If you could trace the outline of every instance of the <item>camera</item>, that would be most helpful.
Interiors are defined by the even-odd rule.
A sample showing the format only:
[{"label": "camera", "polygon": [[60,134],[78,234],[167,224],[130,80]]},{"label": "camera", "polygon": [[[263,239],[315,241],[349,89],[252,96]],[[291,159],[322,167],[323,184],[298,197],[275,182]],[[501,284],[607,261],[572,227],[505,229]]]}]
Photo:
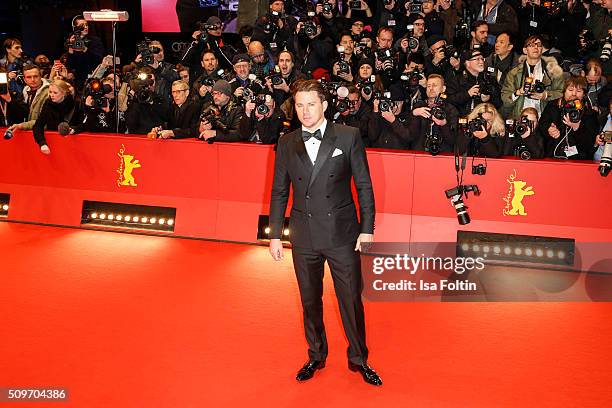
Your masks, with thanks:
[{"label": "camera", "polygon": [[364,95],[368,96],[372,94],[374,91],[375,76],[373,74],[369,79],[365,79],[360,81],[357,85],[358,88],[362,91]]},{"label": "camera", "polygon": [[474,175],[478,175],[482,176],[486,175],[486,172],[487,168],[485,164],[479,163],[480,164],[472,165],[472,174]]},{"label": "camera", "polygon": [[530,160],[532,156],[530,150],[522,143],[515,147],[514,151],[514,155],[522,160]]},{"label": "camera", "polygon": [[154,58],[154,54],[158,54],[162,50],[156,46],[151,46],[151,42],[147,37],[145,40],[137,44],[137,48],[138,54],[140,54],[142,58],[141,65],[150,65],[154,64],[155,60]]},{"label": "camera", "polygon": [[431,134],[427,136],[424,146],[426,152],[428,152],[433,156],[434,156],[440,153],[442,140],[440,135],[436,132],[432,132]]},{"label": "camera", "polygon": [[576,123],[580,122],[584,111],[582,102],[579,100],[575,100],[570,102],[565,103],[562,109],[562,116],[568,115],[569,119],[571,123]]},{"label": "camera", "polygon": [[361,2],[358,0],[356,1],[349,1],[349,8],[353,10],[360,10],[361,8]]},{"label": "camera", "polygon": [[105,96],[113,91],[112,87],[107,84],[103,84],[101,80],[97,79],[91,79],[86,86],[86,91],[87,95],[91,96],[94,103],[93,107],[100,108],[104,107],[108,104],[108,100]]},{"label": "camera", "polygon": [[200,116],[200,121],[210,123],[214,128],[218,124],[221,114],[220,110],[215,104],[211,104],[203,110]]},{"label": "camera", "polygon": [[487,123],[479,114],[479,116],[469,121],[466,126],[466,130],[465,132],[467,137],[473,137],[473,133],[477,131],[481,131],[486,128]]},{"label": "camera", "polygon": [[480,196],[480,191],[477,185],[459,185],[459,186],[445,191],[445,195],[451,201],[451,205],[454,207],[457,214],[458,221],[460,225],[464,225],[469,224],[471,220],[467,211],[468,207],[464,204],[463,199],[463,195],[467,196],[467,192],[473,192],[475,196]]},{"label": "camera", "polygon": [[208,32],[210,30],[216,30],[220,28],[220,27],[214,24],[210,24],[203,22],[198,22],[198,31],[200,31],[200,33],[197,39],[200,42],[204,43],[208,42],[209,35]]},{"label": "camera", "polygon": [[322,4],[322,13],[327,14],[331,14],[333,11],[334,6],[330,3],[327,1],[321,1],[323,2],[319,2],[319,4]]},{"label": "camera", "polygon": [[338,100],[336,104],[336,109],[339,113],[343,113],[349,110],[350,108],[350,101],[346,99],[338,99]]},{"label": "camera", "polygon": [[134,92],[136,99],[139,103],[152,103],[153,99],[153,91],[152,86],[154,83],[153,77],[145,72],[139,71],[135,71],[130,82],[130,86]]},{"label": "camera", "polygon": [[405,34],[403,38],[408,39],[408,47],[410,50],[414,50],[418,49],[419,45],[420,44],[419,39],[413,36],[413,31],[414,25],[410,24],[408,25],[407,26],[408,32]]},{"label": "camera", "polygon": [[[72,48],[75,51],[84,51],[89,41],[83,37],[84,26],[77,26],[73,28],[73,32],[69,36],[65,43],[66,47]],[[74,35],[74,39],[69,39]]]},{"label": "camera", "polygon": [[545,90],[545,85],[539,80],[535,79],[532,77],[526,77],[523,85],[523,89],[525,96],[530,97],[528,96],[534,93],[543,93]]},{"label": "camera", "polygon": [[414,0],[405,4],[409,5],[407,6],[407,10],[409,14],[414,14],[423,13],[423,7],[422,0]]},{"label": "camera", "polygon": [[391,95],[390,92],[386,92],[382,93],[378,91],[377,90],[374,94],[374,98],[379,100],[379,110],[382,112],[391,112],[394,106],[395,106],[394,102],[390,99]]},{"label": "camera", "polygon": [[600,59],[602,63],[607,63],[610,59],[612,55],[612,37],[610,34],[609,36],[602,40],[602,50],[600,55]]},{"label": "camera", "polygon": [[307,20],[309,21],[305,21],[299,32],[299,33],[308,37],[312,37],[316,35],[318,26],[317,26],[316,22],[312,20]]},{"label": "camera", "polygon": [[338,73],[346,73],[346,74],[350,73],[350,66],[348,62],[344,59],[345,54],[344,53],[345,49],[342,45],[337,48],[338,54]]},{"label": "camera", "polygon": [[495,92],[497,87],[497,83],[490,70],[494,71],[495,68],[489,67],[487,71],[480,73],[478,77],[478,82],[480,94],[485,95],[492,96]]},{"label": "camera", "polygon": [[[604,139],[604,150],[601,157],[600,162],[598,169],[601,176],[606,177],[609,173],[612,166],[612,131],[607,131],[603,133]],[[6,139],[6,133],[5,136]]]},{"label": "camera", "polygon": [[375,52],[376,58],[380,61],[383,66],[383,73],[390,75],[394,68],[394,56],[390,49],[380,49]]},{"label": "camera", "polygon": [[445,59],[447,60],[451,58],[459,59],[460,55],[459,56],[459,51],[452,45],[450,44],[446,44],[442,49],[444,56]]},{"label": "camera", "polygon": [[446,119],[446,113],[444,109],[444,102],[446,98],[446,95],[442,93],[435,98],[434,105],[431,110],[431,112],[432,116],[439,120],[443,120]]},{"label": "camera", "polygon": [[255,109],[257,113],[263,116],[268,114],[270,111],[270,109],[268,105],[266,105],[266,96],[265,94],[261,94],[256,96],[255,95],[254,101],[253,101],[256,105]]},{"label": "camera", "polygon": [[533,134],[534,128],[534,123],[526,117],[524,117],[514,124],[514,129],[515,133],[519,136],[523,136],[524,135],[529,131]]},{"label": "camera", "polygon": [[359,56],[362,58],[368,58],[372,57],[373,53],[373,51],[368,45],[366,42],[358,41],[356,41],[355,48],[354,53],[355,51],[355,55]]},{"label": "camera", "polygon": [[421,71],[417,68],[414,69],[414,70],[408,73],[403,74],[400,76],[400,80],[405,83],[407,88],[409,89],[413,89],[419,86],[419,84],[420,80],[424,78],[422,71]]}]

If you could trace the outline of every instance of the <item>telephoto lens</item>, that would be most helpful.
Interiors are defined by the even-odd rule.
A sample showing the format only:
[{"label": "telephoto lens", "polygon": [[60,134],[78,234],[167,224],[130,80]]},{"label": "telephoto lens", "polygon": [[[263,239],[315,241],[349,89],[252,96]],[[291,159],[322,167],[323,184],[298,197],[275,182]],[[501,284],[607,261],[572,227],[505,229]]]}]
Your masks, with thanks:
[{"label": "telephoto lens", "polygon": [[612,142],[607,142],[604,147],[604,151],[602,155],[598,169],[602,177],[606,177],[609,173],[612,166]]}]

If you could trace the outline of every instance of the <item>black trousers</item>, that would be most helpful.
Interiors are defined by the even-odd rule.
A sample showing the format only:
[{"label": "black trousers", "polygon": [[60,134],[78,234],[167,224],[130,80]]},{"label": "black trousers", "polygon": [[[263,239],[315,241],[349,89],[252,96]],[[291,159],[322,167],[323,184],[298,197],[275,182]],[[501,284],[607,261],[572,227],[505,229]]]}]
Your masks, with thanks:
[{"label": "black trousers", "polygon": [[366,345],[364,311],[361,296],[363,289],[363,282],[361,272],[360,253],[354,250],[355,244],[331,249],[317,250],[293,247],[292,252],[294,266],[299,287],[303,310],[305,333],[309,348],[308,354],[311,360],[325,361],[328,353],[328,348],[323,319],[323,305],[322,301],[324,268],[324,261],[329,263],[344,330],[349,342],[348,353],[348,359],[351,363],[358,364],[367,362],[368,352]]}]

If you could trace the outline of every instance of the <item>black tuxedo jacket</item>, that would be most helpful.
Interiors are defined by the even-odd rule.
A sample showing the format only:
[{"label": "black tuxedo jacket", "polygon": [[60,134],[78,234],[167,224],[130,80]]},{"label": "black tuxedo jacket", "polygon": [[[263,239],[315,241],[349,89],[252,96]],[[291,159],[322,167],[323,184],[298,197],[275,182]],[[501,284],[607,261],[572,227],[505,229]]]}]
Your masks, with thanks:
[{"label": "black tuxedo jacket", "polygon": [[[290,184],[293,188],[293,204],[290,217],[290,241],[296,247],[319,249],[333,248],[356,242],[360,233],[374,233],[375,204],[365,149],[358,129],[328,122],[314,166],[311,162],[301,135],[301,128],[280,138],[275,161],[275,169],[270,208],[270,238],[281,238],[285,212],[289,196]],[[357,189],[360,212],[360,224],[357,218],[356,209],[351,190],[351,178],[353,178]]]}]

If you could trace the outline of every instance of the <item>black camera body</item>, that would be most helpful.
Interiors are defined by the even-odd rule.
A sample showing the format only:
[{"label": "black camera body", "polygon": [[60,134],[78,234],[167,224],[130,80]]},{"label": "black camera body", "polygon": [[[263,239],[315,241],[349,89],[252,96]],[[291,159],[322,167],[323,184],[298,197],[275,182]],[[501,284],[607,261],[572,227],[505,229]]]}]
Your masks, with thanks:
[{"label": "black camera body", "polygon": [[361,8],[361,2],[358,0],[356,1],[349,1],[349,8],[353,10],[360,10]]},{"label": "black camera body", "polygon": [[432,132],[431,134],[427,136],[424,146],[426,152],[428,152],[433,156],[434,156],[440,153],[441,149],[442,140],[440,135],[436,132]]},{"label": "black camera body", "polygon": [[349,110],[350,108],[350,101],[344,98],[339,98],[336,103],[336,109],[339,113],[343,113]]},{"label": "black camera body", "polygon": [[479,163],[480,164],[472,165],[472,174],[474,175],[478,175],[482,176],[486,175],[486,172],[487,168],[485,164]]},{"label": "black camera body", "polygon": [[480,196],[480,191],[477,185],[459,185],[454,188],[446,190],[445,193],[446,197],[451,200],[451,205],[455,208],[457,215],[459,224],[464,225],[469,224],[471,220],[467,211],[468,207],[464,204],[463,199],[464,194],[467,197],[468,192],[473,192],[475,196]]},{"label": "black camera body", "polygon": [[535,79],[531,77],[526,77],[523,86],[523,90],[524,94],[528,97],[532,94],[537,93],[539,94],[544,92],[546,87],[542,81]]},{"label": "black camera body", "polygon": [[514,131],[516,135],[521,136],[525,135],[528,131],[530,131],[532,135],[534,130],[534,122],[525,117],[524,117],[517,121],[514,125]]},{"label": "black camera body", "polygon": [[459,51],[451,44],[447,44],[442,48],[445,60],[449,60],[452,56],[452,58],[459,59],[460,58]]},{"label": "black camera body", "polygon": [[482,131],[483,128],[486,129],[487,122],[480,116],[479,116],[467,122],[467,124],[466,135],[471,138],[476,131]]},{"label": "black camera body", "polygon": [[447,118],[446,112],[444,108],[444,102],[447,96],[443,93],[439,95],[435,98],[434,105],[431,110],[431,112],[432,116],[439,120],[443,120]]},{"label": "black camera body", "polygon": [[203,22],[199,22],[198,25],[198,31],[200,31],[200,33],[197,39],[200,42],[204,42],[202,43],[208,42],[209,36],[208,31],[211,30],[215,30],[219,29],[219,26],[215,24],[210,24]]},{"label": "black camera body", "polygon": [[299,33],[308,37],[312,37],[316,35],[318,28],[316,22],[312,20],[307,20],[309,21],[305,21],[299,32]]},{"label": "black camera body", "polygon": [[322,4],[322,12],[326,14],[331,14],[333,11],[334,5],[326,1],[323,1]]},{"label": "black camera body", "polygon": [[258,114],[262,115],[267,115],[270,111],[270,109],[268,105],[266,105],[266,95],[264,94],[259,94],[254,97],[253,101],[256,105],[255,110]]},{"label": "black camera body", "polygon": [[[492,96],[495,92],[497,87],[497,83],[491,72],[487,71],[483,71],[485,72],[480,73],[478,77],[478,82],[479,90],[480,94],[485,95]],[[488,68],[491,69],[493,68]]]},{"label": "black camera body", "polygon": [[418,87],[420,80],[424,78],[424,73],[417,68],[416,67],[413,71],[400,75],[400,80],[405,83],[406,88],[412,90]]},{"label": "black camera body", "polygon": [[137,69],[132,75],[130,82],[130,86],[134,92],[136,100],[140,103],[153,103],[153,94],[154,92],[152,88],[154,81],[151,76],[150,76],[144,72],[139,72]]},{"label": "black camera body", "polygon": [[361,80],[357,83],[357,87],[362,91],[364,95],[368,96],[372,94],[374,91],[375,78],[373,74],[370,78]]},{"label": "black camera body", "polygon": [[422,0],[414,0],[410,2],[408,7],[407,10],[409,14],[416,14],[423,13],[423,7]]},{"label": "black camera body", "polygon": [[562,109],[562,116],[568,115],[569,119],[571,123],[577,123],[581,121],[584,111],[584,106],[580,100],[576,100],[569,102],[565,103]]},{"label": "black camera body", "polygon": [[[73,27],[73,31],[69,37],[66,42],[66,46],[71,48],[75,51],[84,51],[88,44],[89,40],[84,38],[83,35],[84,28],[80,26]],[[75,39],[70,40],[73,35]]]},{"label": "black camera body", "polygon": [[91,96],[93,100],[95,108],[101,108],[107,106],[109,100],[104,96],[112,92],[112,88],[109,84],[104,84],[98,79],[91,79],[86,86],[86,91],[87,95]]},{"label": "black camera body", "polygon": [[521,143],[514,148],[514,155],[522,160],[530,160],[532,156],[532,155],[528,148],[522,143]]},{"label": "black camera body", "polygon": [[272,72],[266,77],[270,79],[272,85],[275,86],[281,85],[284,81],[284,80],[281,73],[279,72]]},{"label": "black camera body", "polygon": [[379,100],[379,110],[382,112],[390,112],[394,109],[395,103],[391,100],[389,92],[382,93],[378,91],[374,92],[374,98]]},{"label": "black camera body", "polygon": [[158,54],[162,50],[156,46],[151,46],[151,42],[149,39],[145,39],[145,40],[137,44],[137,50],[139,54],[140,54],[142,58],[141,65],[150,65],[154,64],[155,60],[154,58],[154,54]]}]

